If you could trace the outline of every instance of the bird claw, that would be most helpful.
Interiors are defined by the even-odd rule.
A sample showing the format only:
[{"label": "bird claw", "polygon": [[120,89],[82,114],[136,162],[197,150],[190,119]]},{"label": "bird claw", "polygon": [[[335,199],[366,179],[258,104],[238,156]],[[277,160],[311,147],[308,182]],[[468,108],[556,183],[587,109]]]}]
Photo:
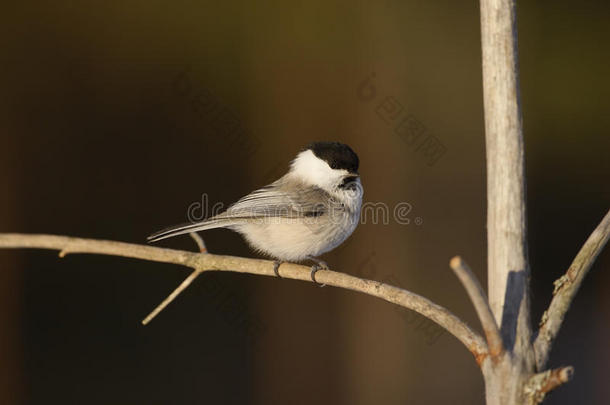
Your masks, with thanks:
[{"label": "bird claw", "polygon": [[273,269],[276,276],[276,277],[281,278],[282,278],[279,273],[279,268],[282,263],[281,261],[274,261],[274,265]]},{"label": "bird claw", "polygon": [[324,265],[315,264],[311,266],[311,271],[310,275],[313,282],[320,287],[323,287],[327,285],[325,284],[321,284],[316,280],[315,275],[317,271],[322,270],[328,270],[328,266],[325,265],[325,262]]},{"label": "bird claw", "polygon": [[[328,270],[329,268],[326,262],[312,257],[307,258],[315,262],[315,264],[311,266],[311,273],[310,273],[312,281],[319,286],[322,287],[326,286],[326,284],[321,284],[316,280],[315,275],[317,271],[322,270]],[[273,267],[274,274],[279,278],[283,278],[279,273],[279,267],[284,262],[275,259]]]}]

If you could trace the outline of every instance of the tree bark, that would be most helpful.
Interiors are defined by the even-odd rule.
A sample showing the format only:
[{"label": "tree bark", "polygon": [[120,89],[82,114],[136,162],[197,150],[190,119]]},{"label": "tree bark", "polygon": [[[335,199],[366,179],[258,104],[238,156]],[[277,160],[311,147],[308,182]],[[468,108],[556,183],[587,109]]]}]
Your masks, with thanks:
[{"label": "tree bark", "polygon": [[487,175],[488,289],[490,306],[496,321],[499,325],[506,352],[499,356],[487,360],[482,366],[486,387],[487,405],[525,404],[524,384],[534,371],[534,356],[531,341],[532,331],[530,321],[529,282],[529,271],[527,255],[524,160],[523,139],[519,100],[517,66],[517,39],[515,2],[511,0],[481,0],[482,67],[486,141]]}]

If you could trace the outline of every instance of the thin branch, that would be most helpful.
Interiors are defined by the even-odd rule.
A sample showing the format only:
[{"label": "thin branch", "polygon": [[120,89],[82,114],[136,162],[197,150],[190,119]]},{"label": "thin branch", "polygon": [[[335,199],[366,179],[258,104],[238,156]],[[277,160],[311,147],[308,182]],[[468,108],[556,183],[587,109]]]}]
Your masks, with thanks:
[{"label": "thin branch", "polygon": [[533,403],[542,403],[547,393],[570,381],[574,373],[574,368],[570,366],[545,371],[545,372],[536,374],[529,379],[524,388],[525,394],[531,398]]},{"label": "thin branch", "polygon": [[170,303],[183,291],[190,285],[199,274],[203,271],[198,269],[192,272],[176,289],[155,308],[142,322],[143,325],[146,325],[152,320]]},{"label": "thin branch", "polygon": [[466,262],[465,263],[461,257],[457,256],[450,261],[450,266],[454,271],[466,290],[474,306],[483,328],[486,337],[490,356],[495,357],[501,355],[504,351],[502,340],[498,326],[493,315],[486,295],[477,279]]},{"label": "thin branch", "polygon": [[549,307],[545,312],[540,323],[540,329],[534,345],[537,369],[542,370],[546,365],[552,345],[561,327],[564,318],[584,278],[587,274],[595,260],[610,238],[610,209],[600,223],[589,237],[576,256],[566,273],[555,282],[554,296]]},{"label": "thin branch", "polygon": [[[86,239],[52,235],[32,234],[0,234],[0,248],[35,248],[59,250],[65,253],[83,253],[100,254],[133,258],[151,261],[176,264],[188,267],[201,272],[210,271],[228,271],[258,275],[275,276],[272,261],[210,254],[203,254],[113,241]],[[415,311],[440,325],[466,346],[480,365],[487,354],[487,346],[482,337],[449,311],[425,298],[409,291],[379,282],[368,280],[329,270],[319,270],[315,276],[318,282],[367,294]],[[286,278],[312,282],[309,267],[285,262],[282,266],[282,278]]]},{"label": "thin branch", "polygon": [[198,247],[200,253],[208,253],[205,243],[199,234],[195,232],[194,232],[189,233],[189,234],[193,240],[194,240]]},{"label": "thin branch", "polygon": [[[183,291],[189,286],[202,271],[200,270],[194,270],[184,281],[145,318],[142,322],[143,325],[147,325],[151,321],[170,303]],[[200,253],[208,253],[207,249],[203,240],[195,231],[189,234],[194,241],[197,245]]]}]

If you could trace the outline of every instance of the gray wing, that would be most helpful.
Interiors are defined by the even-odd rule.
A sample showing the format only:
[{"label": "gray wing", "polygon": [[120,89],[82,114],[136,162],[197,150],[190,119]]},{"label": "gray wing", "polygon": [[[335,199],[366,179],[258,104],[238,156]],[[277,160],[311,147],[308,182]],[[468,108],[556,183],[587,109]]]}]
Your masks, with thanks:
[{"label": "gray wing", "polygon": [[333,208],[335,201],[328,193],[321,189],[307,185],[289,183],[281,180],[270,185],[255,191],[244,197],[228,208],[226,212],[214,218],[246,218],[279,217],[293,218],[308,217],[314,217],[323,215]]},{"label": "gray wing", "polygon": [[209,229],[234,226],[249,220],[270,217],[300,218],[305,217],[317,217],[327,214],[331,209],[341,208],[329,194],[321,189],[307,185],[291,183],[281,179],[272,184],[257,190],[242,198],[222,213],[213,217],[200,222],[183,224],[168,228],[151,235],[147,238],[149,242],[153,242],[183,234]]}]

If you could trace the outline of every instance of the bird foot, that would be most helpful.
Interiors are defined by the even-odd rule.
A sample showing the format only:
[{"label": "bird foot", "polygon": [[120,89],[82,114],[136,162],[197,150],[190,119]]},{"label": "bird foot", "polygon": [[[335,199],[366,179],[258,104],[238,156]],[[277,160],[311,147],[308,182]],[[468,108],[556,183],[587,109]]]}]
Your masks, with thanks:
[{"label": "bird foot", "polygon": [[311,266],[311,278],[314,283],[321,287],[323,287],[327,285],[325,284],[321,284],[316,280],[315,275],[317,271],[322,270],[328,270],[329,268],[326,262],[323,261],[319,259],[311,257],[307,258],[317,263]]},{"label": "bird foot", "polygon": [[273,269],[276,276],[276,277],[281,278],[282,278],[279,273],[279,268],[280,266],[283,262],[276,260],[275,262],[274,260],[274,265]]}]

